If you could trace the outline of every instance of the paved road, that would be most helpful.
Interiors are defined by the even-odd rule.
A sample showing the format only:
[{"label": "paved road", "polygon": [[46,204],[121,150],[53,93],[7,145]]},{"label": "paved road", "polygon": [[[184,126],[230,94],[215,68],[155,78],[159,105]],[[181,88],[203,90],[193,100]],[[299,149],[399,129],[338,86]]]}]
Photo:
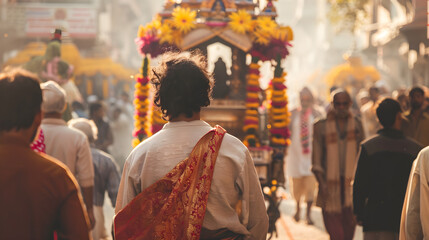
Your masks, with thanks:
[{"label": "paved road", "polygon": [[[302,220],[298,222],[294,221],[292,217],[295,212],[295,201],[292,199],[287,199],[283,200],[280,206],[280,210],[282,215],[280,219],[277,221],[276,225],[278,233],[277,237],[274,235],[270,240],[329,240],[329,235],[325,231],[321,212],[320,208],[316,207],[312,207],[312,216],[315,223],[312,227],[306,224],[305,219],[306,208],[304,205],[301,210],[302,215],[301,218]],[[110,229],[111,223],[112,218],[114,213],[113,209],[110,205],[110,201],[106,195],[106,198],[104,208],[106,222],[105,224],[107,229]],[[357,227],[355,235],[354,240],[362,240],[362,231],[361,227]]]},{"label": "paved road", "polygon": [[[275,236],[270,240],[329,240],[329,236],[326,232],[324,228],[322,216],[320,208],[316,207],[312,207],[312,214],[313,220],[315,224],[311,226],[307,225],[305,219],[306,208],[305,206],[301,208],[301,221],[297,222],[292,218],[295,212],[295,201],[291,199],[286,199],[288,200],[283,200],[280,206],[280,209],[282,216],[277,222],[276,225],[278,232],[278,237]],[[354,240],[362,240],[362,227],[357,227],[355,234]]]}]

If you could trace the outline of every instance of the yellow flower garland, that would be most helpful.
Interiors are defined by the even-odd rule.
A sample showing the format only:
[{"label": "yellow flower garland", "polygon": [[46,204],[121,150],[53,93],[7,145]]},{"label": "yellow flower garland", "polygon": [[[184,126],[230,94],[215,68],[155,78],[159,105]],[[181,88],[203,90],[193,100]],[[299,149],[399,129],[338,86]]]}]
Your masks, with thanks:
[{"label": "yellow flower garland", "polygon": [[[255,133],[259,128],[258,124],[254,124],[254,122],[259,123],[259,113],[258,115],[259,102],[254,102],[248,101],[246,102],[245,123],[243,130],[246,135],[243,143],[248,147],[259,147],[260,145],[259,141]],[[252,62],[249,66],[249,68],[252,73],[249,73],[246,78],[247,86],[254,87],[252,91],[248,90],[247,95],[248,100],[252,100],[259,99],[259,95],[256,89],[259,89],[259,75],[254,73],[259,71],[260,65],[256,63],[254,58]]]},{"label": "yellow flower garland", "polygon": [[258,119],[257,114],[256,116],[250,115],[246,115],[245,118],[245,120],[248,120],[259,121],[259,117]]},{"label": "yellow flower garland", "polygon": [[243,34],[252,30],[253,25],[252,22],[251,15],[244,10],[239,10],[238,12],[230,13],[232,14],[228,17],[230,18],[229,25],[232,30],[238,33]]},{"label": "yellow flower garland", "polygon": [[271,108],[270,110],[270,114],[274,114],[272,115],[279,114],[288,113],[288,109],[286,107],[284,108]]},{"label": "yellow flower garland", "polygon": [[258,108],[259,107],[259,103],[246,103],[246,108]]},{"label": "yellow flower garland", "polygon": [[281,147],[285,147],[290,144],[288,133],[288,126],[290,122],[290,116],[287,105],[288,99],[285,89],[277,89],[273,86],[279,84],[284,84],[286,75],[280,67],[280,63],[278,61],[275,72],[281,76],[275,76],[272,81],[272,84],[269,90],[269,100],[271,100],[271,105],[269,108],[269,119],[271,135],[270,140],[272,146]]},{"label": "yellow flower garland", "polygon": [[162,118],[162,114],[160,110],[155,108],[153,108],[152,111],[152,134],[154,134],[161,129],[164,124],[168,122]]},{"label": "yellow flower garland", "polygon": [[178,7],[174,9],[172,14],[174,27],[178,29],[181,33],[185,34],[187,33],[194,28],[195,28],[196,12],[192,11],[188,8],[184,8]]},{"label": "yellow flower garland", "polygon": [[246,95],[248,98],[259,98],[259,94],[257,93],[248,92]]},{"label": "yellow flower garland", "polygon": [[[147,113],[149,105],[149,101],[148,97],[149,93],[149,89],[147,75],[149,68],[150,63],[148,54],[144,58],[142,66],[140,70],[140,74],[136,74],[135,94],[135,98],[133,102],[135,106],[136,112],[134,119],[135,119],[134,126],[134,133],[135,137],[132,142],[132,146],[135,147],[142,141],[149,136],[149,130],[147,118]],[[144,31],[139,29],[139,35],[140,31]]]},{"label": "yellow flower garland", "polygon": [[173,35],[173,31],[170,25],[168,24],[164,24],[160,29],[160,36],[159,34],[160,39],[160,43],[166,43],[173,44],[175,40],[174,39]]}]

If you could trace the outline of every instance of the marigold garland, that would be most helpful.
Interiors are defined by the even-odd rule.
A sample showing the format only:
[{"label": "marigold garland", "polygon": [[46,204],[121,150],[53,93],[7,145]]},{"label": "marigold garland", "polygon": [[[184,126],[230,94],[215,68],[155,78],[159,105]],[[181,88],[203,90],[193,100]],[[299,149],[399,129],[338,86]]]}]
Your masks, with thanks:
[{"label": "marigold garland", "polygon": [[136,75],[135,94],[134,104],[135,106],[135,114],[134,118],[135,120],[134,127],[134,132],[133,134],[134,138],[132,142],[132,146],[135,147],[146,138],[151,135],[147,125],[147,114],[149,103],[149,98],[148,100],[149,92],[149,85],[148,87],[149,81],[148,75],[149,65],[149,56],[146,54],[143,60],[142,67],[140,70],[140,73]]},{"label": "marigold garland", "polygon": [[160,35],[159,33],[160,38],[160,42],[161,44],[163,43],[174,44],[175,42],[175,40],[173,34],[173,30],[170,24],[169,25],[167,21],[166,22],[160,29]]},{"label": "marigold garland", "polygon": [[257,18],[254,23],[253,38],[255,42],[264,45],[269,45],[271,39],[278,28],[278,24],[269,17],[263,16]]},{"label": "marigold garland", "polygon": [[284,85],[285,79],[286,74],[281,66],[281,60],[280,55],[277,59],[275,68],[274,77],[270,85],[270,89],[271,93],[268,96],[270,101],[269,112],[269,120],[271,128],[270,129],[271,136],[270,138],[271,146],[276,147],[280,147],[282,148],[288,146],[290,141],[290,132],[288,126],[290,122],[290,118],[287,106],[288,99],[286,93],[286,86]]},{"label": "marigold garland", "polygon": [[187,33],[194,28],[195,28],[196,12],[192,11],[188,8],[184,8],[178,7],[174,9],[172,14],[174,27],[176,27],[181,33],[185,34]]},{"label": "marigold garland", "polygon": [[260,89],[259,80],[260,74],[259,70],[260,66],[258,63],[259,59],[255,57],[252,57],[252,62],[249,66],[249,72],[247,76],[247,90],[246,105],[245,120],[243,130],[245,132],[246,136],[243,142],[247,147],[260,147],[259,141],[256,135],[259,129],[259,118],[258,114],[259,100],[259,95]]},{"label": "marigold garland", "polygon": [[231,12],[229,25],[232,30],[238,33],[243,34],[252,30],[253,26],[251,15],[244,10],[240,10],[237,12],[232,13]]},{"label": "marigold garland", "polygon": [[162,114],[160,110],[155,108],[152,111],[152,134],[154,134],[160,130],[161,130],[164,124],[168,122],[162,118]]}]

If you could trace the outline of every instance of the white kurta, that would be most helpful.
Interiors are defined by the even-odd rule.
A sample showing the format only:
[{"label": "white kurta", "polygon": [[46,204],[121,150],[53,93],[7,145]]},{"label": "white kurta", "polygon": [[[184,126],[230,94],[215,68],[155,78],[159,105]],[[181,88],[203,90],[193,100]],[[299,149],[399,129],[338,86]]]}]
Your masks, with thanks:
[{"label": "white kurta", "polygon": [[[226,133],[220,148],[215,167],[213,179],[209,195],[206,213],[202,227],[212,230],[227,228],[236,233],[248,235],[252,239],[265,239],[268,227],[268,219],[264,200],[260,185],[253,161],[247,148],[236,138]],[[117,198],[116,213],[123,208],[136,196],[143,190],[160,179],[177,165],[181,161],[188,157],[193,148],[201,137],[213,128],[206,123],[200,120],[188,122],[170,122],[164,125],[163,129],[143,142],[132,151],[125,164]],[[241,218],[237,215],[235,207],[239,199],[242,199],[242,211]]]},{"label": "white kurta", "polygon": [[429,183],[429,147],[425,147],[419,154],[413,165],[410,175],[401,218],[400,239],[402,240],[429,239]]},{"label": "white kurta", "polygon": [[304,154],[303,151],[301,140],[300,111],[293,113],[297,115],[292,117],[292,121],[290,125],[291,135],[291,143],[288,148],[288,152],[286,158],[286,169],[288,177],[297,178],[307,176],[312,176],[313,174],[311,170],[312,161],[311,156],[312,151],[313,133],[313,124],[315,117],[311,114],[309,117],[308,127],[309,129],[309,147],[310,151],[308,154]]}]

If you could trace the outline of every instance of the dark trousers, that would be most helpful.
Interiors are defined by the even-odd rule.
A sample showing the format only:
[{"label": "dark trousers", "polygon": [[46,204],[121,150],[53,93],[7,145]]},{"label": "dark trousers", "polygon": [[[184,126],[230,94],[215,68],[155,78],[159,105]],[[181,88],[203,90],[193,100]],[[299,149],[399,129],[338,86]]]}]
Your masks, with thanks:
[{"label": "dark trousers", "polygon": [[[323,218],[325,227],[329,235],[331,240],[353,240],[356,225],[356,221],[353,212],[352,207],[346,207],[342,209],[341,213],[328,213],[322,209]],[[344,179],[345,178],[341,177],[341,202],[344,207]]]},{"label": "dark trousers", "polygon": [[347,208],[343,208],[341,213],[328,213],[322,210],[324,223],[326,229],[330,236],[330,240],[353,240],[356,224],[351,206]]}]

